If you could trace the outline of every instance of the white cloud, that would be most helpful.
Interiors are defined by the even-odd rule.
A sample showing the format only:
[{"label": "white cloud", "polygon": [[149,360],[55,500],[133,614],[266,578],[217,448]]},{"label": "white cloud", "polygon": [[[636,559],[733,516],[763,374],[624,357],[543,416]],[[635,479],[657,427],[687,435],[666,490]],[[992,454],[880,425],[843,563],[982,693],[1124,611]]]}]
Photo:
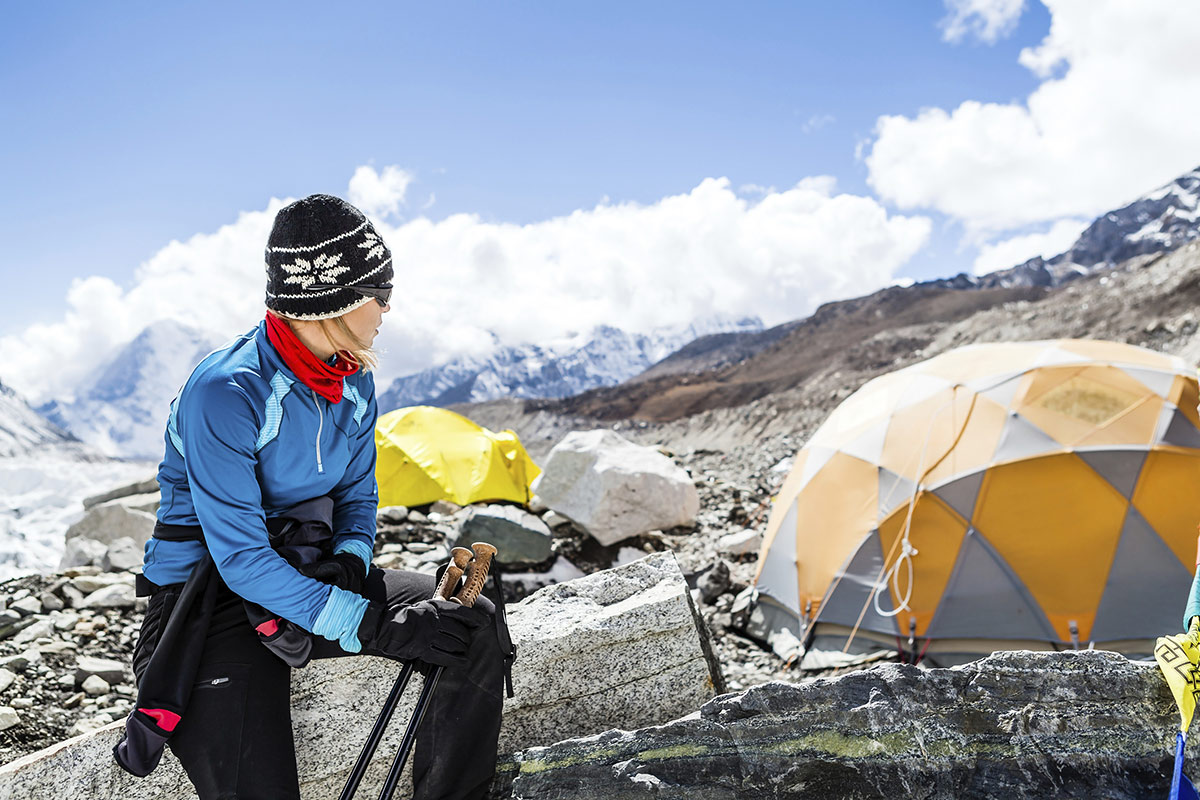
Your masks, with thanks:
[{"label": "white cloud", "polygon": [[981,246],[973,265],[974,274],[981,275],[1018,265],[1036,256],[1047,258],[1060,254],[1070,248],[1090,223],[1082,220],[1066,219],[1058,221],[1047,231],[1016,236]]},{"label": "white cloud", "polygon": [[374,221],[379,218],[397,215],[401,206],[404,205],[408,187],[414,179],[412,173],[390,164],[380,173],[370,166],[359,166],[350,180],[347,199]]},{"label": "white cloud", "polygon": [[870,183],[881,197],[905,209],[935,209],[965,223],[970,230],[996,231],[1068,217],[1091,216],[1123,204],[1195,167],[1200,160],[1200,105],[1189,100],[1200,95],[1200,59],[1195,57],[1194,33],[1200,29],[1200,4],[1161,0],[1044,0],[1052,15],[1051,30],[1040,46],[1023,51],[1019,61],[1044,80],[1024,103],[1001,104],[966,101],[951,111],[939,108],[924,109],[914,117],[884,116],[877,121],[875,141],[866,159]]},{"label": "white cloud", "polygon": [[948,12],[946,17],[940,23],[945,41],[958,43],[971,34],[985,43],[991,44],[1008,35],[1014,30],[1025,7],[1025,0],[944,0]]},{"label": "white cloud", "polygon": [[[825,301],[857,295],[890,284],[895,273],[929,239],[929,219],[891,215],[874,199],[835,193],[834,179],[820,176],[754,200],[738,196],[726,179],[706,179],[689,193],[664,198],[651,205],[609,204],[526,225],[489,223],[472,214],[457,214],[437,222],[422,217],[393,225],[381,220],[377,226],[392,248],[399,289],[377,342],[383,352],[380,382],[458,355],[489,352],[497,335],[504,343],[544,342],[605,323],[640,332],[715,314],[756,314],[769,324],[803,316]],[[134,286],[127,290],[100,276],[75,282],[64,319],[0,339],[0,378],[35,399],[69,393],[88,370],[155,320],[168,317],[231,336],[249,329],[262,315],[264,274],[261,253],[275,213],[287,200],[272,200],[264,211],[243,213],[234,224],[165,247],[139,268]]]},{"label": "white cloud", "polygon": [[836,118],[830,113],[812,115],[801,127],[802,131],[807,134],[812,133],[836,121]]},{"label": "white cloud", "polygon": [[275,214],[287,201],[272,199],[263,211],[241,213],[236,221],[211,233],[194,235],[185,242],[172,241],[137,269],[132,288],[124,289],[104,276],[88,276],[74,279],[66,294],[67,311],[59,321],[32,325],[21,333],[0,338],[0,379],[35,401],[69,396],[75,387],[118,349],[155,321],[170,319],[230,336],[248,329],[261,314],[264,298],[265,270],[262,252]]}]

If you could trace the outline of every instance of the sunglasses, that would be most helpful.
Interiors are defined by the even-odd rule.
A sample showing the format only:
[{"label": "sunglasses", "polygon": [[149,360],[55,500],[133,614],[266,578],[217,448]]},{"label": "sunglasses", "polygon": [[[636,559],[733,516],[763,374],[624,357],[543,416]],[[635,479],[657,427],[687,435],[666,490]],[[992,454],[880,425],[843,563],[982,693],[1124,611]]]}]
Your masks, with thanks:
[{"label": "sunglasses", "polygon": [[308,291],[317,291],[335,289],[348,289],[364,296],[372,297],[382,306],[386,306],[390,299],[393,288],[391,284],[386,284],[381,286],[359,285],[345,285],[312,283],[304,288]]}]

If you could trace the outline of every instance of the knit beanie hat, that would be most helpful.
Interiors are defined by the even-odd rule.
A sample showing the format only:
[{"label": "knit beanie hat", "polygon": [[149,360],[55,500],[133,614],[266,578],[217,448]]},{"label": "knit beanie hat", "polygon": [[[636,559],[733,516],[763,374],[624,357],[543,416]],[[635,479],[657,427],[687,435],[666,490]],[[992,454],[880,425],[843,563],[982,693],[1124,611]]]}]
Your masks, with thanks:
[{"label": "knit beanie hat", "polygon": [[278,212],[266,248],[266,307],[284,317],[312,320],[336,317],[374,300],[347,287],[356,286],[377,287],[391,282],[393,275],[390,251],[370,222],[358,209],[337,197],[315,194],[286,206]]}]

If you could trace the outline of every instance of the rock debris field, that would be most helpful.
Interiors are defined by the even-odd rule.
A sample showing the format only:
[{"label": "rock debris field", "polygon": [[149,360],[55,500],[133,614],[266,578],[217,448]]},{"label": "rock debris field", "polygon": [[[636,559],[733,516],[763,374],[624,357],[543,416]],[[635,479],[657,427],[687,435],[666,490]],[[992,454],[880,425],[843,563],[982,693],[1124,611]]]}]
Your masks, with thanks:
[{"label": "rock debris field", "polygon": [[[72,567],[53,574],[25,576],[0,584],[0,764],[126,717],[137,695],[130,663],[146,600],[136,597],[128,559],[105,557],[105,547],[96,547],[92,564]],[[550,556],[536,563],[503,564],[506,600],[514,603],[544,585],[589,574],[659,551],[674,551],[692,586],[695,603],[707,625],[728,690],[736,691],[774,679],[799,680],[800,673],[786,669],[783,660],[736,628],[731,615],[736,595],[752,582],[771,495],[783,478],[795,444],[783,437],[738,453],[698,450],[673,455],[675,462],[689,472],[701,502],[694,525],[648,532],[605,547],[570,522],[538,507],[550,533]],[[397,507],[380,509],[374,564],[381,567],[432,572],[448,559],[449,546],[475,537],[466,521],[477,509],[440,502],[414,510]],[[131,487],[130,492],[144,497],[144,483]]]}]

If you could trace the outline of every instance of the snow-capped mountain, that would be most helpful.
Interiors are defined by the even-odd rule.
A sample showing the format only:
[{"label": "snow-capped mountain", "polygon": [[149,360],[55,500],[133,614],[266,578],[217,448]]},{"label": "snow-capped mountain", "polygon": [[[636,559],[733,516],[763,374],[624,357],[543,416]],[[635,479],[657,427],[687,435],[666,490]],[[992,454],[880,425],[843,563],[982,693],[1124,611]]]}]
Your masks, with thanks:
[{"label": "snow-capped mountain", "polygon": [[169,320],[161,320],[150,325],[106,363],[77,392],[73,401],[50,401],[36,410],[46,417],[104,454],[127,458],[162,458],[164,429],[170,402],[197,363],[225,341],[223,337]]},{"label": "snow-capped mountain", "polygon": [[83,512],[82,499],[123,482],[153,474],[153,464],[118,461],[106,457],[43,418],[15,391],[0,382],[0,581],[28,572],[55,568],[61,556],[65,531]]},{"label": "snow-capped mountain", "polygon": [[461,358],[396,380],[379,397],[379,411],[384,412],[400,407],[423,404],[442,405],[463,402],[479,402],[507,396],[550,398],[566,397],[600,386],[614,385],[630,378],[700,336],[717,333],[758,331],[763,328],[761,319],[751,317],[742,319],[713,318],[680,328],[664,328],[648,334],[630,333],[610,326],[599,326],[586,334],[551,343],[499,347],[489,356],[481,358]]},{"label": "snow-capped mountain", "polygon": [[1136,256],[1168,252],[1200,237],[1200,166],[1166,185],[1146,194],[1123,207],[1106,213],[1094,220],[1067,251],[1049,259],[1037,257],[1017,266],[976,277],[963,274],[929,283],[949,288],[985,288],[1031,286],[1055,286],[1098,269],[1111,267]]},{"label": "snow-capped mountain", "polygon": [[21,455],[41,448],[58,446],[79,441],[52,423],[33,409],[16,391],[0,382],[0,456],[9,457]]}]

